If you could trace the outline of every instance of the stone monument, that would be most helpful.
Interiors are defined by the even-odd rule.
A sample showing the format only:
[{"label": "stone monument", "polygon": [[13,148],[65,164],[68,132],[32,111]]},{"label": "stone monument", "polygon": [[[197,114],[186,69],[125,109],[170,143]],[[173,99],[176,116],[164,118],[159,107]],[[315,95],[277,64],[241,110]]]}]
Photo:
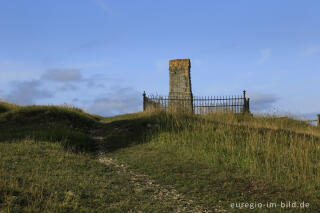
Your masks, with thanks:
[{"label": "stone monument", "polygon": [[193,111],[193,97],[191,87],[190,69],[191,67],[190,59],[175,59],[169,61],[170,88],[169,95],[169,108],[174,108],[175,109],[182,110]]}]

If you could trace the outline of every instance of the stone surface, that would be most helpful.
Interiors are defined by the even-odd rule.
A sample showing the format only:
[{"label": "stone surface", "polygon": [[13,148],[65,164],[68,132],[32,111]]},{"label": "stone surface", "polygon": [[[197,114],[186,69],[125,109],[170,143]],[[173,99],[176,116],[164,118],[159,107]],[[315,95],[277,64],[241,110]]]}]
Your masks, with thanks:
[{"label": "stone surface", "polygon": [[173,60],[169,60],[169,73],[170,81],[169,88],[170,86],[169,95],[169,107],[172,108],[177,108],[181,109],[182,108],[188,110],[192,110],[192,102],[193,97],[192,93],[191,84],[190,72],[191,64],[190,59],[177,59]]}]

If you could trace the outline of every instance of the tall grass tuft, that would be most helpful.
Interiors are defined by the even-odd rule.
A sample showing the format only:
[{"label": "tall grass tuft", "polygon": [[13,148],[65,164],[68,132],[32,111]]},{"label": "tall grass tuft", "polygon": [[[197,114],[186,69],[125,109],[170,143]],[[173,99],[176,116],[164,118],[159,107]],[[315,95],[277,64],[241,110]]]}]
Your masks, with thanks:
[{"label": "tall grass tuft", "polygon": [[198,116],[190,114],[163,112],[159,112],[158,122],[160,123],[159,134],[154,135],[150,135],[151,141],[150,146],[167,152],[174,153],[178,156],[198,162],[228,173],[237,173],[244,176],[253,177],[270,183],[273,182],[289,185],[293,187],[301,187],[305,189],[320,186],[320,175],[319,171],[320,161],[320,133],[319,129],[306,123],[287,118],[280,118],[264,116],[255,117],[249,114],[215,113]]}]

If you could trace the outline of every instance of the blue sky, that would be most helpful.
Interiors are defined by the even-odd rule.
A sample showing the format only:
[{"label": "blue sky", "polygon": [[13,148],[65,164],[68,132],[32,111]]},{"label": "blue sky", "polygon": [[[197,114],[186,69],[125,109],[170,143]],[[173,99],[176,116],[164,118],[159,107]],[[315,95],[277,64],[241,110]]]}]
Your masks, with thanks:
[{"label": "blue sky", "polygon": [[247,90],[247,96],[251,98],[251,109],[255,112],[263,112],[300,115],[314,120],[316,114],[320,112],[320,1],[312,0],[305,1],[285,0],[281,1],[227,0],[223,1],[205,0],[194,1],[182,0],[161,1],[149,0],[122,1],[99,0],[0,0],[0,99],[23,105],[32,104],[70,104],[84,109],[89,112],[107,116],[123,113],[142,111],[142,92],[167,95],[169,90],[169,77],[168,68],[170,59],[191,58],[191,74],[193,95],[221,96],[241,94],[243,89]]}]

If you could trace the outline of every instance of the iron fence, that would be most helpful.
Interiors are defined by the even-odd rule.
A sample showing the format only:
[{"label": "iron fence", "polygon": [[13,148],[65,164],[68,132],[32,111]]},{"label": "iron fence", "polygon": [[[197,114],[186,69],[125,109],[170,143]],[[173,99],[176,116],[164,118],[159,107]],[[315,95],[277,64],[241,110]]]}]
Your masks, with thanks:
[{"label": "iron fence", "polygon": [[251,100],[248,98],[246,98],[246,91],[243,91],[243,95],[224,97],[226,96],[218,97],[213,96],[208,96],[202,97],[196,96],[189,98],[173,98],[165,97],[157,95],[147,95],[144,91],[143,96],[143,110],[145,111],[151,109],[164,109],[166,110],[178,105],[180,109],[188,109],[192,108],[193,113],[198,114],[204,114],[212,112],[228,112],[241,113],[250,112],[249,101]]},{"label": "iron fence", "polygon": [[320,119],[319,118],[316,120],[301,120],[308,123],[312,125],[320,127]]}]

